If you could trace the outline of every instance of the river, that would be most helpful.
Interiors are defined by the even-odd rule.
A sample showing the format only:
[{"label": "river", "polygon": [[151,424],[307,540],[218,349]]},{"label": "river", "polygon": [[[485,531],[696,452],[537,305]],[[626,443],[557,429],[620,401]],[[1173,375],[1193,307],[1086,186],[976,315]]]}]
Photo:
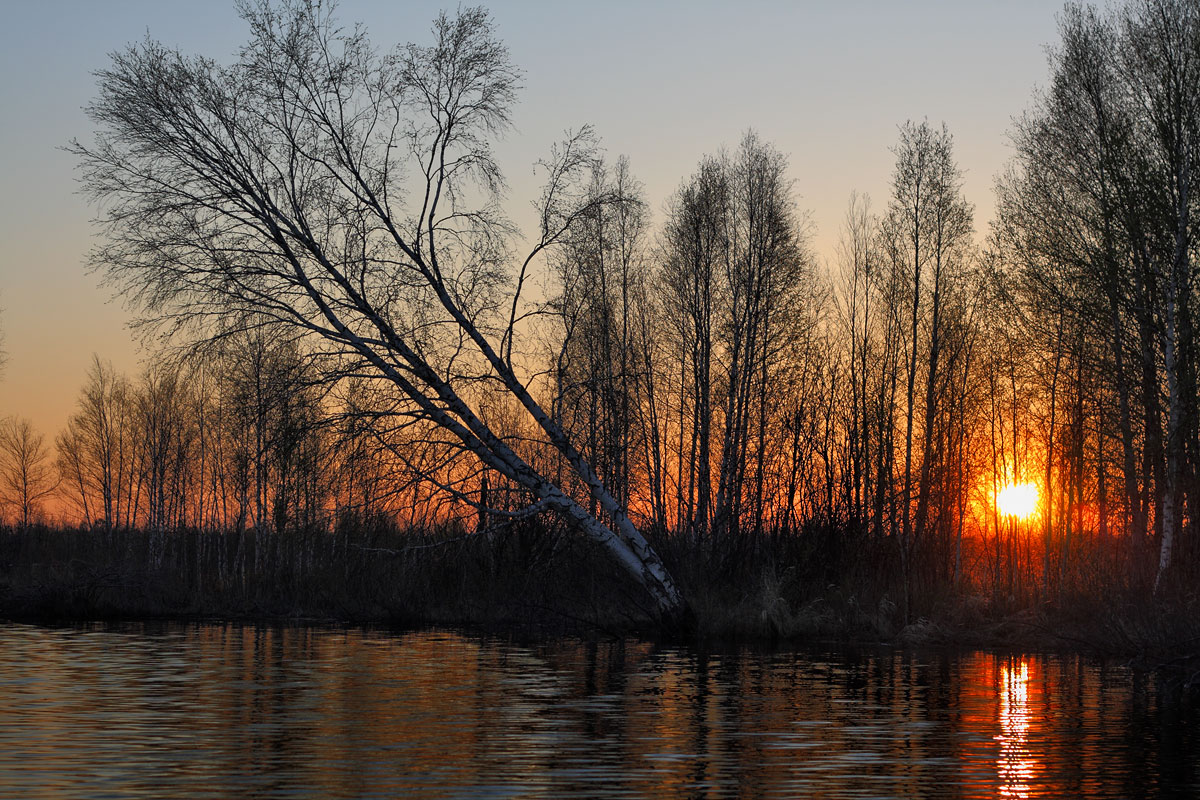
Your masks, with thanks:
[{"label": "river", "polygon": [[156,624],[54,628],[5,623],[0,630],[0,797],[528,797],[1200,797],[1200,703],[1124,665],[1080,656],[830,647],[706,652],[634,641],[598,643],[567,639],[521,642],[442,631],[399,633],[373,630],[207,624]]}]

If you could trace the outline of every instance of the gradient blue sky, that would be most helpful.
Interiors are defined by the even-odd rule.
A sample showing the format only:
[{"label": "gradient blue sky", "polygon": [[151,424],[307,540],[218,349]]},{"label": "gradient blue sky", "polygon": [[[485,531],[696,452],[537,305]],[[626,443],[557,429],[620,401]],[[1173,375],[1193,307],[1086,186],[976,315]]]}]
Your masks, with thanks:
[{"label": "gradient blue sky", "polygon": [[[1006,133],[1046,76],[1045,46],[1054,42],[1060,1],[1012,0],[1008,2],[583,3],[496,2],[489,4],[501,36],[526,75],[514,131],[499,148],[515,209],[525,209],[537,193],[531,165],[565,129],[592,122],[611,154],[628,154],[657,217],[667,196],[704,154],[733,143],[750,126],[788,155],[801,203],[813,216],[818,254],[830,259],[850,191],[870,193],[878,210],[886,203],[898,125],[909,118],[949,124],[981,234],[992,214],[992,181],[1009,156]],[[0,415],[29,416],[50,441],[72,410],[93,352],[131,374],[140,370],[144,354],[127,329],[128,311],[84,269],[94,211],[77,194],[72,158],[58,149],[73,137],[87,139],[91,129],[82,109],[94,91],[92,71],[105,65],[108,53],[146,34],[183,50],[227,59],[246,36],[232,2],[4,0],[0,7],[0,317],[9,362],[0,379]],[[445,4],[421,0],[345,0],[339,9],[342,20],[363,22],[377,44],[428,40],[429,22]]]}]

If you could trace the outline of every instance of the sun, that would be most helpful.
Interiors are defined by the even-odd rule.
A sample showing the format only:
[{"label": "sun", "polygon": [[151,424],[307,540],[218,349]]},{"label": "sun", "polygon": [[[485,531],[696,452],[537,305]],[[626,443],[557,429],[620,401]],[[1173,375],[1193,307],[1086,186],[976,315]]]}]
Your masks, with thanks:
[{"label": "sun", "polygon": [[1037,484],[1029,483],[1009,485],[1000,490],[996,497],[996,505],[1002,515],[1022,519],[1026,519],[1033,516],[1037,508],[1039,494]]}]

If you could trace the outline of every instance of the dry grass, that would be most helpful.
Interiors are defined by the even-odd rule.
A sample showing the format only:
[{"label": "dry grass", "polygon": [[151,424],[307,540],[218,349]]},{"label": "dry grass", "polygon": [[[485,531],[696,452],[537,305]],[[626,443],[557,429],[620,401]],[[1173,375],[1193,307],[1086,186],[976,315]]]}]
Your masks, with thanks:
[{"label": "dry grass", "polygon": [[[276,619],[589,631],[613,635],[660,632],[643,596],[596,547],[557,524],[533,519],[493,537],[474,535],[457,529],[401,530],[383,521],[348,523],[333,531],[292,531],[285,534],[181,531],[158,537],[143,531],[38,529],[0,532],[0,617],[58,621],[150,617]],[[1164,597],[1152,600],[1136,585],[1105,589],[1099,575],[1090,573],[1069,593],[1023,601],[966,581],[957,589],[928,576],[912,585],[907,619],[901,599],[904,590],[889,545],[843,529],[813,528],[790,536],[742,536],[737,543],[652,536],[692,608],[695,636],[716,640],[769,640],[834,639],[908,644],[1074,648],[1129,654],[1153,664],[1177,661],[1200,651],[1200,597],[1182,580]]]}]

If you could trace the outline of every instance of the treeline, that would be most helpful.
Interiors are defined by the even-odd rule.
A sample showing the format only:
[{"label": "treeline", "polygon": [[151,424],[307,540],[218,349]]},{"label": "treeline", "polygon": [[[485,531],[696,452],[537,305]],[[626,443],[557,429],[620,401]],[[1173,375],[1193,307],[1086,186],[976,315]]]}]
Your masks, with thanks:
[{"label": "treeline", "polygon": [[[12,422],[2,440],[12,521],[27,527],[52,488],[71,510],[64,518],[90,528],[142,528],[158,543],[182,530],[285,536],[374,525],[494,540],[535,520],[566,521],[612,552],[667,610],[677,602],[671,572],[686,574],[693,605],[707,572],[758,581],[748,563],[822,582],[852,581],[876,598],[890,596],[908,621],[945,595],[984,595],[999,607],[1187,591],[1200,563],[1195,507],[1200,500],[1200,356],[1194,331],[1197,197],[1194,188],[1200,143],[1200,7],[1180,0],[1140,0],[1106,11],[1069,4],[1060,17],[1061,42],[1050,52],[1051,79],[1013,129],[1014,159],[997,183],[997,219],[981,237],[946,126],[910,122],[900,127],[889,198],[879,206],[852,195],[833,261],[819,264],[785,155],[750,131],[737,146],[703,158],[669,198],[657,222],[627,159],[603,160],[589,128],[567,139],[547,162],[536,248],[510,271],[496,207],[437,216],[429,203],[455,177],[475,169],[492,186],[487,150],[452,138],[441,105],[434,108],[434,147],[465,146],[460,172],[426,173],[426,199],[413,240],[374,194],[390,170],[366,166],[344,142],[366,142],[321,114],[278,147],[313,167],[301,190],[277,176],[256,184],[213,178],[240,238],[221,226],[182,245],[145,196],[131,196],[111,219],[103,265],[166,324],[207,334],[131,382],[97,361],[53,456]],[[159,64],[134,49],[105,74],[93,119],[120,132],[130,103],[151,103],[132,79]],[[180,195],[170,213],[194,206],[191,225],[208,225],[214,201],[196,186],[208,172],[257,171],[229,144],[229,164],[172,166]],[[136,158],[110,144],[92,150],[76,145],[97,196],[121,198]],[[490,87],[485,128],[502,127],[512,77],[498,51],[481,47]],[[442,41],[483,42],[491,32],[485,14],[472,9],[434,26]],[[1036,483],[1040,499],[1032,518],[1006,515],[995,499],[1005,485]],[[162,159],[216,145],[170,130],[145,144]],[[405,78],[463,54],[408,49]],[[344,55],[370,74],[370,52],[355,33]],[[215,88],[195,101],[216,118],[227,111]],[[251,62],[286,88],[298,77]],[[324,30],[308,11],[295,12],[302,29]],[[521,290],[538,279],[546,296],[532,301]],[[247,265],[239,262],[256,236],[264,243]]]},{"label": "treeline", "polygon": [[[1200,415],[1197,408],[1196,169],[1200,138],[1200,11],[1193,3],[1156,0],[1105,10],[1069,4],[1060,17],[1061,42],[1050,53],[1051,79],[1011,133],[1017,155],[997,184],[997,218],[980,246],[947,129],[923,123],[902,125],[888,202],[877,214],[861,196],[850,201],[835,261],[827,274],[816,269],[782,156],[750,134],[735,152],[705,159],[667,203],[666,219],[639,258],[642,275],[628,279],[631,248],[605,256],[603,222],[588,230],[593,249],[565,270],[587,326],[568,324],[563,339],[591,357],[568,359],[575,373],[558,383],[575,387],[576,429],[596,464],[614,463],[613,484],[631,483],[606,453],[642,452],[641,494],[630,499],[650,523],[703,538],[831,525],[856,541],[887,542],[907,605],[911,589],[971,585],[1022,602],[1124,589],[1144,596],[1172,584],[1185,591],[1200,558],[1193,510],[1200,501]],[[1004,486],[1035,483],[1040,497],[1035,519],[1005,518],[995,499]],[[629,324],[628,297],[644,284],[647,323]],[[627,247],[626,224],[608,221],[609,247]],[[631,443],[624,408],[635,408],[638,433]]]},{"label": "treeline", "polygon": [[995,281],[1006,294],[1005,330],[1019,368],[1015,381],[1037,411],[1038,427],[1024,435],[1038,440],[1040,457],[1025,469],[1039,471],[1049,499],[1042,524],[1045,547],[1065,557],[1073,541],[1089,535],[1122,541],[1128,549],[1130,581],[1160,589],[1174,577],[1195,577],[1198,446],[1196,312],[1197,200],[1192,191],[1200,142],[1200,10],[1188,2],[1138,3],[1107,11],[1069,6],[1060,19],[1062,41],[1051,57],[1052,83],[1018,124],[1014,136],[1017,153],[1011,169],[998,183],[998,217],[992,238]]},{"label": "treeline", "polygon": [[[102,529],[141,528],[161,533],[172,530],[270,530],[314,529],[386,514],[409,526],[448,522],[449,500],[416,479],[379,460],[384,433],[356,411],[361,389],[352,381],[332,395],[312,380],[296,342],[271,341],[259,334],[232,338],[192,359],[162,357],[134,381],[96,358],[72,416],[55,441],[56,495],[65,503],[64,520]],[[406,442],[407,457],[414,458],[420,443]]]}]

